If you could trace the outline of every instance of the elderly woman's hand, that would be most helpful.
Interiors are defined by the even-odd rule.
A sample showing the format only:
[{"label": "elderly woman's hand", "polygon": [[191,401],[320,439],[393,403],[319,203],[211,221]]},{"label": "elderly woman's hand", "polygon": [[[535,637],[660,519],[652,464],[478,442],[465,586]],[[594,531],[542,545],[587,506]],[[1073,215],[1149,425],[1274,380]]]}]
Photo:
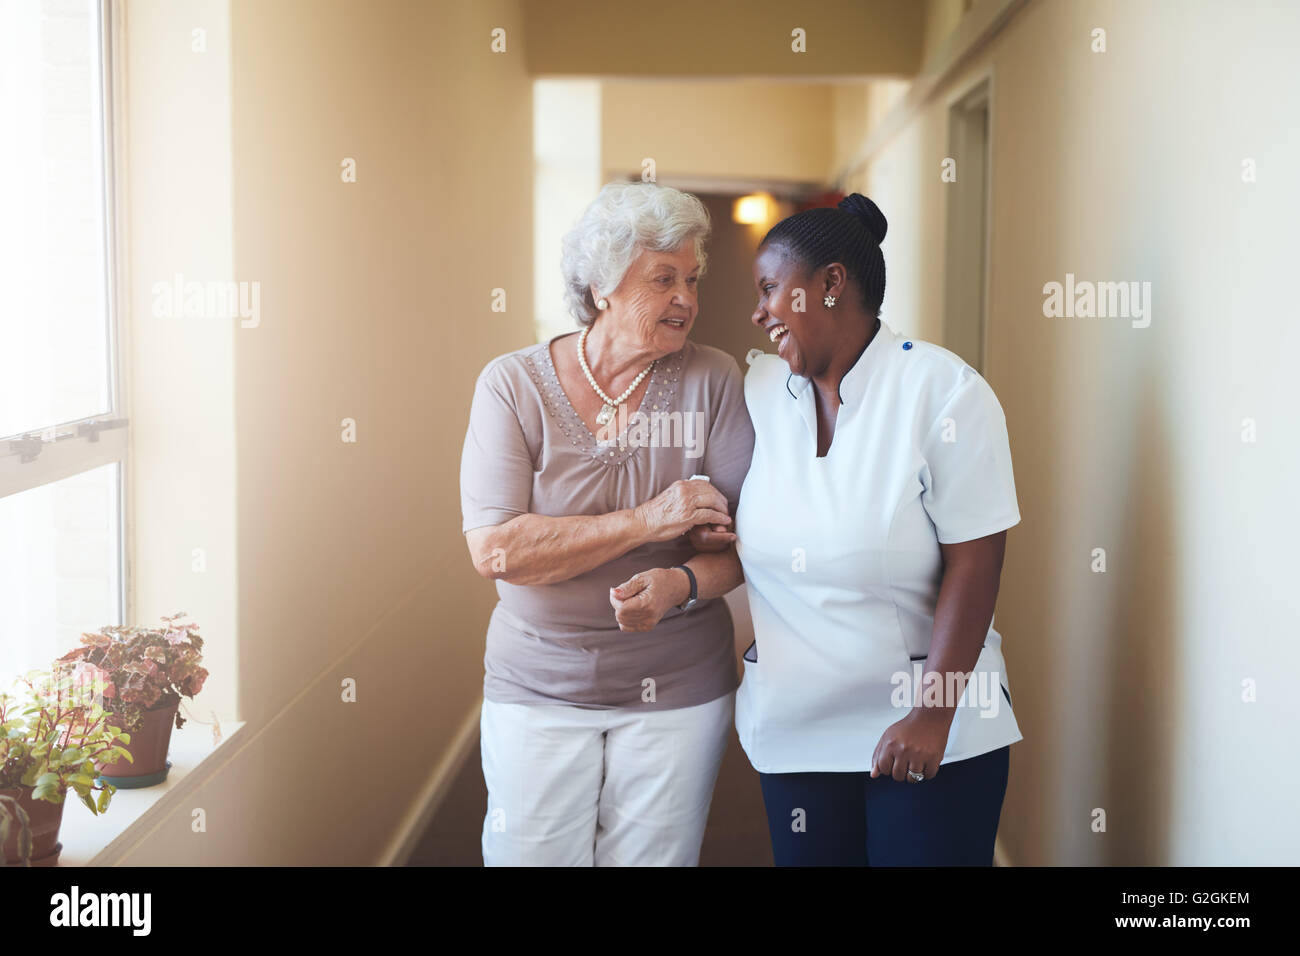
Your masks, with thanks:
[{"label": "elderly woman's hand", "polygon": [[671,569],[654,569],[638,573],[622,584],[610,590],[610,598],[620,630],[637,632],[651,630],[672,607],[682,604],[689,596],[690,590],[689,579],[681,570]]},{"label": "elderly woman's hand", "polygon": [[707,481],[700,479],[676,481],[663,492],[650,500],[636,507],[635,514],[646,530],[647,538],[652,541],[667,541],[686,533],[698,525],[731,525],[726,497]]}]

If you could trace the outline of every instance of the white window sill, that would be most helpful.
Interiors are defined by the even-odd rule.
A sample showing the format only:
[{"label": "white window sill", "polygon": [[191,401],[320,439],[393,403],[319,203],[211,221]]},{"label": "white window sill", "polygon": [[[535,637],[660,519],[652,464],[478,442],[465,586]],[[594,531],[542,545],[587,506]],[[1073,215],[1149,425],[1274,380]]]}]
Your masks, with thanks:
[{"label": "white window sill", "polygon": [[66,799],[59,840],[63,844],[58,866],[113,866],[120,857],[150,831],[157,820],[187,794],[192,792],[225,761],[211,758],[221,753],[233,753],[227,746],[245,724],[241,723],[221,724],[222,740],[214,746],[211,725],[188,721],[180,731],[173,728],[168,757],[172,764],[166,780],[154,786],[140,789],[117,789],[106,811],[100,815],[91,814],[75,793],[70,792]]}]

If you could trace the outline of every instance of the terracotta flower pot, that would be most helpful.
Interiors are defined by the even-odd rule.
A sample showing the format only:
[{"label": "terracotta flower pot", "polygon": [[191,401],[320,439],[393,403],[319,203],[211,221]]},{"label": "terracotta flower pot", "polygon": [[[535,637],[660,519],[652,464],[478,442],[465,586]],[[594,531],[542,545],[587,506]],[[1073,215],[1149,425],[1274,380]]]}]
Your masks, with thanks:
[{"label": "terracotta flower pot", "polygon": [[[29,861],[29,865],[33,867],[57,867],[63,844],[60,842],[55,844],[54,848],[48,853],[41,857],[37,857],[33,856]],[[24,865],[20,862],[7,862],[0,864],[0,868],[22,867]]]},{"label": "terracotta flower pot", "polygon": [[[35,866],[41,865],[48,866],[56,865],[61,846],[57,839],[67,798],[61,803],[55,804],[32,798],[33,787],[0,788],[0,795],[14,797],[28,814],[32,836],[31,863]],[[21,866],[21,859],[18,852],[18,841],[21,827],[16,819],[11,819],[9,834],[0,852],[5,866],[16,865]]]},{"label": "terracotta flower pot", "polygon": [[143,725],[139,731],[131,734],[131,743],[125,747],[132,755],[133,762],[121,759],[108,763],[96,763],[97,770],[116,787],[149,786],[164,780],[169,764],[166,760],[179,700],[174,700],[169,706],[146,711],[143,718]]}]

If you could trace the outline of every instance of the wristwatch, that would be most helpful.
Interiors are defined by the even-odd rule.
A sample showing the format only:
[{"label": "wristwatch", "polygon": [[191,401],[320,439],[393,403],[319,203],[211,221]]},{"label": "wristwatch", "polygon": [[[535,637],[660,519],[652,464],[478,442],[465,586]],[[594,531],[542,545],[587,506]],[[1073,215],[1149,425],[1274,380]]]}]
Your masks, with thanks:
[{"label": "wristwatch", "polygon": [[688,611],[698,603],[698,593],[696,577],[689,567],[682,565],[674,566],[674,569],[680,569],[686,572],[690,583],[690,590],[688,599],[682,604],[678,606],[679,610]]}]

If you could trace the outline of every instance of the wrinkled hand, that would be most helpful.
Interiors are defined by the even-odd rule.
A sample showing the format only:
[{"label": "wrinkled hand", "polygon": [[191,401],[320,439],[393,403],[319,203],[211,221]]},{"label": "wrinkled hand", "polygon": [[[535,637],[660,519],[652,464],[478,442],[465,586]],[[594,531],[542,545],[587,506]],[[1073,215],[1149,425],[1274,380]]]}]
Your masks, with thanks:
[{"label": "wrinkled hand", "polygon": [[698,525],[692,528],[689,533],[689,540],[692,547],[697,553],[715,553],[724,551],[737,540],[737,535],[733,532],[729,531],[725,525],[716,524],[712,525]]},{"label": "wrinkled hand", "polygon": [[645,529],[651,541],[668,541],[686,533],[698,525],[731,525],[726,497],[706,480],[676,480],[669,488],[649,501],[636,507],[635,513]]},{"label": "wrinkled hand", "polygon": [[690,592],[689,580],[684,572],[676,569],[655,569],[639,573],[610,591],[610,599],[621,631],[641,632],[652,629],[671,608],[685,602]]},{"label": "wrinkled hand", "polygon": [[925,707],[914,707],[906,716],[886,729],[874,750],[871,777],[890,776],[900,782],[918,783],[906,774],[909,769],[924,773],[926,781],[937,775],[946,746],[953,716],[952,711]]}]

